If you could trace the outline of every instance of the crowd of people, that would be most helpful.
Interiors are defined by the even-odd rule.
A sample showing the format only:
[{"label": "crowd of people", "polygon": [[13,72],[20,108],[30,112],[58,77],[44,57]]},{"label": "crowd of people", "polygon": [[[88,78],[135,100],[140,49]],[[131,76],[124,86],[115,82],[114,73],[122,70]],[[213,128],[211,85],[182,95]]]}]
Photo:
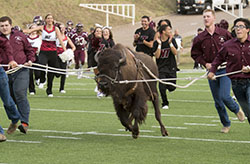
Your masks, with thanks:
[{"label": "crowd of people", "polygon": [[[47,82],[46,93],[48,97],[53,97],[52,89],[54,77],[61,77],[60,82],[59,93],[66,93],[65,87],[66,75],[48,72],[46,78],[46,71],[35,71],[24,67],[11,74],[6,75],[5,70],[16,67],[20,64],[31,67],[34,62],[42,65],[66,70],[69,64],[72,60],[64,61],[61,57],[69,48],[74,54],[75,69],[78,70],[78,78],[80,78],[85,60],[87,55],[87,59],[88,68],[93,68],[94,74],[98,75],[97,63],[95,56],[107,48],[111,48],[115,45],[112,32],[110,27],[103,27],[99,25],[90,29],[90,33],[86,32],[82,23],[78,23],[75,27],[72,21],[66,22],[67,28],[62,22],[55,22],[54,18],[52,14],[46,14],[44,21],[41,16],[35,16],[32,22],[27,29],[22,30],[17,27],[12,27],[12,19],[6,16],[0,18],[0,64],[8,64],[10,68],[4,68],[0,66],[0,95],[3,102],[6,113],[11,122],[7,131],[8,135],[14,133],[17,128],[26,135],[29,127],[30,106],[27,96],[27,90],[32,95],[36,94],[35,85],[42,89]],[[222,20],[219,24],[215,24],[215,11],[208,9],[203,12],[204,30],[199,28],[192,44],[191,55],[195,62],[195,67],[205,67],[209,72],[208,77],[208,81],[215,105],[217,111],[223,127],[221,133],[228,133],[230,129],[231,123],[227,114],[226,107],[236,115],[240,121],[244,121],[246,115],[250,124],[250,80],[249,76],[250,68],[249,64],[250,42],[249,32],[250,24],[248,19],[243,18],[235,19],[231,34],[228,30],[229,26],[227,20]],[[160,20],[157,24],[148,16],[141,17],[141,27],[135,30],[133,44],[137,52],[142,52],[156,59],[160,79],[172,78],[176,79],[177,75],[180,53],[183,48],[182,38],[177,28],[173,34],[171,21],[167,19]],[[169,109],[169,102],[167,96],[167,90],[172,93],[176,88],[175,86],[159,83],[159,89],[162,101],[162,109]],[[238,70],[242,69],[242,73],[228,76],[223,76],[215,80],[214,76],[219,75]],[[231,82],[233,87],[233,91],[240,105],[230,96]],[[0,125],[0,141],[5,141],[6,137]],[[96,86],[97,97],[105,96]],[[171,81],[171,83],[176,84],[176,80]]]},{"label": "crowd of people", "polygon": [[[66,70],[68,64],[74,60],[75,64],[75,69],[79,69],[80,74],[82,68],[85,63],[85,50],[88,50],[88,67],[95,67],[97,64],[94,58],[95,54],[101,52],[106,48],[110,48],[115,45],[110,27],[95,27],[89,36],[83,29],[84,27],[82,23],[78,23],[74,28],[72,20],[67,22],[67,28],[62,22],[56,22],[52,14],[46,14],[44,21],[41,16],[35,16],[32,23],[28,25],[28,28],[23,30],[18,26],[12,26],[12,21],[10,17],[4,16],[0,18],[0,64],[9,64],[9,68],[3,67],[0,65],[0,95],[3,102],[6,113],[11,122],[6,133],[11,134],[15,132],[17,128],[23,133],[26,134],[29,127],[30,105],[27,97],[27,93],[29,90],[30,95],[36,95],[35,85],[42,89],[47,82],[46,93],[48,97],[53,97],[53,94],[52,90],[54,77],[60,77],[60,82],[59,93],[66,93],[65,87],[66,76],[65,74],[55,73],[30,69],[23,67],[14,72],[7,75],[5,70],[15,68],[20,64],[26,66],[39,68],[34,63],[46,66]],[[61,58],[62,54],[69,48],[74,54],[74,59],[65,61]],[[2,128],[0,125],[0,142],[7,140]],[[101,92],[97,88],[97,97],[103,96]],[[94,72],[97,74],[99,70],[95,69]],[[20,126],[18,124],[20,119]]]},{"label": "crowd of people", "polygon": [[[195,62],[194,68],[206,68],[209,72],[208,77],[208,81],[218,115],[223,126],[221,130],[222,133],[228,133],[230,129],[231,125],[227,112],[226,107],[238,117],[239,121],[244,121],[246,115],[247,118],[250,125],[250,82],[249,78],[250,66],[249,67],[250,60],[249,56],[250,50],[249,33],[250,23],[248,19],[242,18],[236,19],[232,28],[232,33],[228,31],[229,24],[226,20],[222,20],[217,25],[215,22],[215,10],[207,9],[203,11],[204,30],[199,28],[196,35],[193,40],[191,51],[191,56]],[[172,31],[172,26],[170,20],[167,19],[158,21],[157,31],[154,31],[153,24],[150,18],[144,15],[141,19],[141,25],[143,26],[135,31],[133,44],[138,52],[143,52],[151,56],[155,56],[159,72],[159,78],[162,79],[171,78],[175,79],[176,77],[177,66],[179,62],[178,54],[182,48],[182,39],[177,30],[173,36]],[[176,88],[172,85],[166,85],[159,82],[159,89],[162,101],[162,109],[169,109],[169,103],[167,97],[166,91],[173,92]],[[221,75],[229,72],[236,71],[242,69],[242,73],[233,75],[220,77],[216,79],[212,78],[216,75]],[[235,96],[239,103],[239,104],[230,96],[231,84],[232,83]],[[170,81],[175,84],[176,80]]]}]

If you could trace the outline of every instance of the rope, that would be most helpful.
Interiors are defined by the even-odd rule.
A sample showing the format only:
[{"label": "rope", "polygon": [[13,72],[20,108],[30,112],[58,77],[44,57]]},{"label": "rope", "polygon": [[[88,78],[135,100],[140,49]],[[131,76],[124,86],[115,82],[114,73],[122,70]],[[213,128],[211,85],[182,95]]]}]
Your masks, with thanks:
[{"label": "rope", "polygon": [[186,85],[184,86],[179,85],[169,82],[165,82],[160,79],[153,74],[146,65],[142,62],[141,61],[143,68],[147,69],[146,70],[150,75],[151,76],[154,78],[155,78],[156,81],[158,81],[163,84],[170,85],[171,85],[178,88],[186,88],[190,86],[195,82],[200,79],[204,78],[206,76],[207,72],[203,75],[197,78],[196,78]]},{"label": "rope", "polygon": [[[62,69],[61,69],[50,67],[52,69],[47,69],[48,67],[43,65],[40,66],[45,68],[46,68],[46,69],[38,68],[39,67],[34,67],[22,65],[18,65],[18,66],[14,68],[7,71],[6,72],[7,74],[11,74],[14,73],[20,69],[23,68],[33,69],[34,70],[45,71],[53,73],[66,75],[69,73],[65,72],[68,70]],[[81,77],[89,79],[94,79],[93,77],[82,75],[79,76]],[[0,65],[0,66],[4,67],[8,67],[8,65]],[[95,67],[91,67],[93,68],[88,68],[87,70],[91,69],[95,69]],[[58,71],[53,71],[56,70],[61,70],[64,72]],[[75,70],[74,72],[79,72],[79,70]],[[73,74],[74,76],[78,76],[77,74]],[[35,65],[39,65],[39,66],[41,65],[37,64]]]},{"label": "rope", "polygon": [[[66,72],[65,71],[75,72],[75,70],[68,70],[57,68],[52,67],[44,65],[43,65],[36,63],[32,63],[32,66],[36,66],[50,69],[53,70]],[[98,68],[96,67],[93,67],[84,69],[83,68],[80,70],[85,71],[86,71]]]},{"label": "rope", "polygon": [[[171,85],[178,88],[186,88],[190,86],[197,81],[197,80],[206,78],[207,72],[201,76],[192,78],[193,77],[181,78],[176,78],[160,79],[152,73],[148,67],[142,62],[141,63],[144,69],[146,69],[146,70],[153,79],[141,80],[128,80],[118,81],[106,75],[104,76],[106,77],[110,80],[115,83],[124,84],[140,82],[153,82],[157,81],[163,84],[167,85]],[[6,71],[7,74],[10,74],[15,72],[22,68],[27,68],[35,70],[45,71],[53,73],[62,74],[67,75],[67,70],[63,69],[55,68],[38,64],[36,63],[34,63],[32,64],[41,67],[46,68],[46,70],[44,69],[22,65],[18,65],[18,67]],[[163,82],[166,81],[171,81],[174,80],[192,80],[192,81],[184,86],[179,85],[169,82]],[[214,76],[214,79],[221,77],[235,74],[243,72],[241,71],[243,70],[239,70],[237,71],[231,72],[219,75]],[[89,79],[94,79],[93,77],[85,76],[86,75],[82,75],[80,76]],[[85,70],[96,69],[96,67],[90,67],[92,68],[82,69]],[[69,72],[79,72],[79,70],[72,70]],[[8,67],[10,65],[0,65],[0,66],[4,67]],[[58,71],[53,71],[55,70],[60,70]],[[74,75],[77,76],[79,75]]]}]

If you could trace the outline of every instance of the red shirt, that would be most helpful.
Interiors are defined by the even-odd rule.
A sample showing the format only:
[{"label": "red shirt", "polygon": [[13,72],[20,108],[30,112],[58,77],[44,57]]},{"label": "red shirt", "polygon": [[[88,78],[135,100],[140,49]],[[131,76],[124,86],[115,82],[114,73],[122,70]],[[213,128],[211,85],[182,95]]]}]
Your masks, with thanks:
[{"label": "red shirt", "polygon": [[45,25],[43,30],[42,33],[42,42],[40,50],[43,51],[57,51],[56,42],[57,37],[56,36],[56,32],[55,27],[54,25],[51,31],[48,30],[46,25]]},{"label": "red shirt", "polygon": [[[29,60],[33,62],[35,61],[35,52],[30,43],[28,42],[27,37],[24,33],[21,32],[16,30],[12,30],[10,36],[9,41],[11,46],[13,50],[13,56],[15,61],[19,64],[24,64],[24,63],[29,61]],[[0,34],[3,37],[7,39],[5,35],[4,34]],[[5,65],[7,63],[6,61]]]},{"label": "red shirt", "polygon": [[13,60],[14,60],[13,54],[13,50],[8,40],[8,39],[1,37],[0,38],[0,64],[6,64]]},{"label": "red shirt", "polygon": [[194,38],[194,39],[191,51],[191,57],[197,62],[205,66],[207,62],[208,63],[212,63],[218,52],[222,46],[224,42],[231,39],[232,37],[230,33],[226,30],[215,26],[215,30],[212,36],[206,29],[204,31]]},{"label": "red shirt", "polygon": [[[217,55],[212,64],[212,68],[209,70],[214,73],[215,73],[218,65],[220,65],[223,61],[227,61],[227,65],[226,70],[228,72],[232,72],[236,71],[241,70],[243,66],[247,66],[248,64],[250,67],[250,36],[248,36],[248,39],[243,43],[242,43],[236,38],[234,38],[226,42],[220,50]],[[229,78],[234,79],[241,79],[250,78],[250,73],[239,73],[237,74],[229,75]]]}]

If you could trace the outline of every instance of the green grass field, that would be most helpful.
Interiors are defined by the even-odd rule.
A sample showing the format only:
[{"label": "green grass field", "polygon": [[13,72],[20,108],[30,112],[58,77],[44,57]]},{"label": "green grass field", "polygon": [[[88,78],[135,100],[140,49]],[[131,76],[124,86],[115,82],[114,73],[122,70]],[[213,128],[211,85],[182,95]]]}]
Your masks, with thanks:
[{"label": "green grass field", "polygon": [[[37,89],[37,95],[29,97],[31,107],[30,124],[30,128],[27,135],[22,134],[17,130],[13,135],[6,135],[9,141],[0,143],[0,163],[11,164],[123,164],[156,164],[154,163],[166,164],[246,164],[250,162],[250,132],[249,125],[246,121],[241,124],[233,113],[229,112],[230,118],[232,121],[231,131],[227,134],[220,133],[221,126],[213,102],[206,79],[200,80],[188,88],[184,89],[178,89],[172,93],[168,94],[170,102],[170,110],[162,110],[162,119],[170,135],[169,137],[161,137],[159,126],[154,117],[154,112],[151,103],[149,102],[149,110],[146,123],[140,126],[140,135],[138,139],[132,139],[130,132],[125,132],[116,115],[110,97],[98,99],[94,91],[95,85],[95,81],[88,79],[78,79],[74,76],[70,76],[66,82],[66,94],[61,94],[58,92],[59,84],[59,80],[55,78],[54,89],[54,98],[48,98],[45,93],[45,89]],[[10,122],[7,117],[1,103],[0,106],[0,124],[6,129]],[[183,73],[178,73],[178,77],[200,77],[205,72]],[[190,81],[178,81],[178,84],[184,85]]]}]

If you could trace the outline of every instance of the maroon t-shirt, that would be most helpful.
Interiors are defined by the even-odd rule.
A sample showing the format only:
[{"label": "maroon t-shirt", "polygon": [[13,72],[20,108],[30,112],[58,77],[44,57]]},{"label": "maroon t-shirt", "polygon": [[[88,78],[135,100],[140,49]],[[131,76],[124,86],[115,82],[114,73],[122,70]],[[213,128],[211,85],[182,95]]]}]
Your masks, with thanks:
[{"label": "maroon t-shirt", "polygon": [[191,51],[191,57],[197,62],[205,66],[207,62],[208,63],[212,63],[215,58],[216,57],[218,52],[224,43],[232,38],[231,34],[226,30],[215,26],[215,31],[212,35],[205,29],[204,31],[194,38],[194,39]]},{"label": "maroon t-shirt", "polygon": [[[217,69],[218,66],[225,61],[227,62],[226,71],[228,72],[232,72],[236,71],[241,70],[243,66],[247,66],[248,64],[250,67],[250,36],[248,36],[248,39],[243,43],[242,43],[236,38],[234,38],[226,42],[220,50],[217,55],[212,64],[212,68],[209,70],[214,73],[215,73]],[[250,78],[250,73],[239,73],[237,74],[229,75],[229,78],[234,79],[239,79]]]}]

